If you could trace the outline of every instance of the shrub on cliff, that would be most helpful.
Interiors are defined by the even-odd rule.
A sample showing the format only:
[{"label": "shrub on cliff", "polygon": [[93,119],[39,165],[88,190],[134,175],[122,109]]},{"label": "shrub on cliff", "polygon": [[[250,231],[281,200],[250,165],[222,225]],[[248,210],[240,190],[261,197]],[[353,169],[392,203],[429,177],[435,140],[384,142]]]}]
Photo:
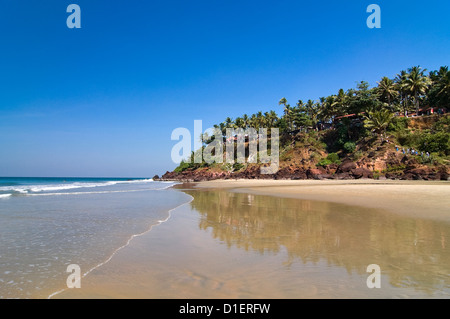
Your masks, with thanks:
[{"label": "shrub on cliff", "polygon": [[403,131],[408,128],[408,126],[409,118],[401,117],[402,118],[398,117],[392,119],[388,126],[387,131],[392,132],[398,132]]},{"label": "shrub on cliff", "polygon": [[440,131],[450,133],[450,116],[446,116],[441,118],[433,125],[433,130],[438,131]]},{"label": "shrub on cliff", "polygon": [[450,155],[450,133],[442,132],[438,132],[434,134],[421,134],[419,140],[418,147],[420,151],[432,153],[433,152],[439,153],[443,155]]},{"label": "shrub on cliff", "polygon": [[186,162],[182,161],[177,168],[175,168],[174,172],[179,173],[180,173],[188,169],[192,169],[193,170],[203,167],[208,167],[208,164],[204,162],[202,163],[196,163]]},{"label": "shrub on cliff", "polygon": [[355,151],[356,147],[356,143],[351,141],[347,142],[343,145],[343,147],[344,151],[348,153],[353,153]]},{"label": "shrub on cliff", "polygon": [[191,168],[191,163],[189,163],[182,161],[178,167],[176,168],[175,168],[174,172],[179,173],[185,171],[187,169]]},{"label": "shrub on cliff", "polygon": [[330,153],[327,157],[318,162],[317,166],[321,166],[323,167],[327,166],[331,164],[338,164],[338,166],[341,162],[339,158],[338,154],[334,153]]}]

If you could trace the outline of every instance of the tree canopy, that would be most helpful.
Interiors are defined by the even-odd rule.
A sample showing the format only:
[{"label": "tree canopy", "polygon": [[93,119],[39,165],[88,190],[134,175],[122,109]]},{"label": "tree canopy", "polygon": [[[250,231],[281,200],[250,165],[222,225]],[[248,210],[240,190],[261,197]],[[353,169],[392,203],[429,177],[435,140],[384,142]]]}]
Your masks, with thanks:
[{"label": "tree canopy", "polygon": [[417,114],[423,109],[434,108],[434,112],[439,109],[443,112],[448,112],[450,103],[450,72],[447,66],[442,66],[439,70],[435,70],[426,74],[427,70],[415,65],[408,69],[400,71],[393,79],[385,76],[377,82],[377,86],[371,88],[368,82],[364,81],[358,82],[355,88],[345,90],[341,88],[337,93],[329,96],[321,97],[317,100],[308,99],[306,103],[300,98],[294,107],[288,101],[285,97],[280,99],[277,106],[280,116],[273,110],[265,112],[260,111],[251,115],[245,114],[233,120],[229,117],[223,122],[216,125],[225,134],[227,128],[235,129],[240,128],[245,129],[251,127],[255,129],[277,127],[281,133],[287,133],[301,129],[318,129],[320,124],[333,123],[338,119],[350,116],[358,117],[375,132],[383,131],[374,127],[383,124],[384,129],[388,124],[393,115],[406,115]]}]

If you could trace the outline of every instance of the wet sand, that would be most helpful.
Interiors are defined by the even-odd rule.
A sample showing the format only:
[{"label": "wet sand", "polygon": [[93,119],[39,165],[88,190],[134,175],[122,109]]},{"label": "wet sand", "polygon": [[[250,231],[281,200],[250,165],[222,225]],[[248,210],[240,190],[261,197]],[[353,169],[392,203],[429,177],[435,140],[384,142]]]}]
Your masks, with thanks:
[{"label": "wet sand", "polygon": [[[133,240],[130,245],[118,252],[109,262],[83,278],[81,289],[66,290],[53,298],[165,298],[169,299],[216,298],[450,298],[450,252],[449,183],[354,181],[221,181],[200,183],[193,189],[183,189],[195,199],[173,211],[171,218],[148,233]],[[370,264],[379,264],[382,272],[380,289],[368,289],[366,282],[368,275],[365,268]]]},{"label": "wet sand", "polygon": [[298,180],[294,181],[282,180],[278,181],[272,180],[232,180],[200,182],[195,186],[199,188],[210,188],[231,189],[235,191],[255,194],[276,196],[338,203],[387,210],[395,213],[413,217],[437,219],[450,221],[450,181],[402,181],[384,180],[386,181],[361,179],[359,180]]}]

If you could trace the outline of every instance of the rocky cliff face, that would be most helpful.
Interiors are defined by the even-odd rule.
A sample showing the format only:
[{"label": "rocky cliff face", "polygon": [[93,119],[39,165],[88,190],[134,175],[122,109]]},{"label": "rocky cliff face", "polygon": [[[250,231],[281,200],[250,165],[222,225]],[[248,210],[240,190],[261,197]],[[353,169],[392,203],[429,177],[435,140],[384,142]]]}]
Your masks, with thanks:
[{"label": "rocky cliff face", "polygon": [[[399,148],[391,140],[380,140],[370,143],[360,143],[353,154],[340,154],[339,162],[321,166],[320,160],[328,155],[325,150],[305,141],[304,136],[299,135],[294,137],[291,144],[287,147],[288,151],[281,155],[279,169],[276,174],[266,175],[260,173],[260,164],[246,164],[242,169],[235,171],[224,170],[217,166],[194,169],[187,169],[181,172],[166,172],[161,178],[155,176],[155,180],[195,182],[222,179],[275,179],[279,180],[314,179],[359,179],[363,178],[376,179],[423,180],[450,180],[450,166],[435,163],[425,160],[424,155],[407,154],[405,150]],[[355,156],[356,152],[360,155]]]},{"label": "rocky cliff face", "polygon": [[450,168],[444,165],[436,166],[429,166],[418,164],[416,160],[400,153],[388,152],[381,157],[371,158],[366,157],[357,161],[353,161],[348,158],[344,159],[339,165],[335,164],[331,164],[325,167],[311,167],[311,165],[280,165],[280,168],[276,174],[261,174],[259,165],[250,165],[236,172],[215,170],[204,168],[193,170],[188,169],[182,172],[167,172],[159,179],[166,181],[174,181],[193,182],[222,179],[273,179],[278,180],[319,179],[359,179],[363,178],[376,179],[422,180],[449,180],[450,174]]}]

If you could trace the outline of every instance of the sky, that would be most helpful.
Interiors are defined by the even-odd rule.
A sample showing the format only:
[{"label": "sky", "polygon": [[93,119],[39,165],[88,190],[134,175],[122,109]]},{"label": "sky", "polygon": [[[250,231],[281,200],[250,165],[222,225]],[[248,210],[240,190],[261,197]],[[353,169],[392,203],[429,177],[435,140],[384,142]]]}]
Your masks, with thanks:
[{"label": "sky", "polygon": [[[418,65],[431,71],[450,64],[450,1],[382,0],[253,1],[217,0],[199,1],[107,0],[0,0],[0,176],[63,177],[151,177],[156,174],[161,175],[177,166],[171,159],[171,149],[178,142],[170,140],[172,131],[180,126],[194,131],[194,120],[202,120],[204,129],[231,117],[273,110],[282,115],[282,108],[277,102],[284,96],[292,106],[299,100],[313,100],[355,87],[357,82],[364,80],[374,87],[383,76],[393,77],[402,70]],[[381,29],[367,28],[367,7],[373,3],[381,7]],[[72,2],[80,6],[81,28],[68,29],[66,21],[70,14],[65,11]]]}]

